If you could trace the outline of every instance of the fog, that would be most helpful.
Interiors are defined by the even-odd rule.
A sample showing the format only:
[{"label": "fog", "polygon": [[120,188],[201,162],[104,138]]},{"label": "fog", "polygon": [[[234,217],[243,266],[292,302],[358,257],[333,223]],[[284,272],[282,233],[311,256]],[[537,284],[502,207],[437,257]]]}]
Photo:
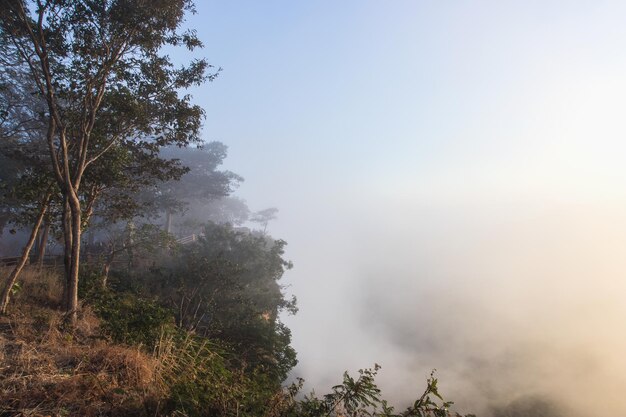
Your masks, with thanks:
[{"label": "fog", "polygon": [[[551,417],[626,416],[626,118],[626,1],[556,0],[513,2],[490,0],[399,0],[233,1],[197,0],[197,10],[185,23],[205,45],[202,53],[219,76],[184,92],[207,113],[201,137],[220,148],[207,171],[225,176],[215,194],[198,192],[197,201],[175,215],[177,233],[194,241],[203,221],[221,221],[253,228],[288,242],[285,257],[295,265],[281,280],[288,297],[297,296],[299,313],[280,317],[291,330],[299,362],[289,377],[306,379],[305,389],[323,395],[341,380],[342,372],[382,365],[378,381],[385,397],[401,410],[423,392],[428,375],[435,369],[442,395],[456,403],[453,410],[485,417]],[[12,232],[8,227],[0,244],[0,256],[12,255],[24,243],[25,231]],[[200,176],[187,188],[171,183],[168,190],[189,194],[209,180]],[[195,50],[172,51],[173,62],[193,62]],[[164,213],[145,215],[158,224],[169,223],[174,205]],[[273,324],[273,310],[263,310],[261,316]],[[133,243],[135,224],[128,222],[128,240]],[[153,188],[155,199],[168,193]],[[233,191],[231,198],[210,201]]]},{"label": "fog", "polygon": [[207,109],[206,135],[230,145],[227,168],[247,178],[237,194],[254,207],[279,207],[279,217],[267,230],[289,243],[287,255],[295,264],[283,281],[299,300],[300,313],[283,319],[290,326],[300,363],[292,374],[307,379],[306,388],[322,393],[341,379],[341,372],[381,364],[380,382],[386,396],[401,406],[423,390],[426,377],[436,367],[442,391],[462,411],[490,417],[494,408],[527,398],[547,399],[568,416],[626,415],[626,359],[626,301],[626,180],[623,112],[626,93],[626,49],[625,8],[622,2],[411,2],[318,2],[301,5],[277,1],[262,5],[249,1],[243,7],[209,2],[213,7],[199,7],[201,38],[214,41],[208,50],[211,61],[225,68],[219,79],[197,97]]},{"label": "fog", "polygon": [[[287,321],[293,329],[301,364],[294,374],[305,376],[318,391],[338,380],[343,369],[354,370],[377,362],[383,365],[381,381],[386,394],[400,404],[416,396],[431,368],[437,368],[443,391],[464,411],[488,415],[488,409],[530,395],[545,396],[573,415],[622,415],[626,410],[623,392],[626,364],[623,353],[626,348],[626,337],[621,329],[626,318],[623,275],[626,265],[624,255],[626,225],[621,207],[609,208],[580,204],[560,204],[521,207],[517,204],[441,206],[417,202],[401,204],[398,200],[368,208],[368,214],[350,218],[329,238],[329,247],[314,259],[316,275],[297,270],[310,265],[297,263],[293,274],[293,291],[300,296],[300,316]],[[303,274],[310,282],[296,284]]]}]

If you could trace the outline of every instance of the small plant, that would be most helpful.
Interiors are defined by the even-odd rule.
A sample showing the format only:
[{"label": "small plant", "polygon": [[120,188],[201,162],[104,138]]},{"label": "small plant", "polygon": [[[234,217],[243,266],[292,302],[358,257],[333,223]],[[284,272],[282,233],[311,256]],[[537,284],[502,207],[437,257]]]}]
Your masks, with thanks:
[{"label": "small plant", "polygon": [[157,383],[161,390],[168,393],[168,399],[157,412],[161,415],[178,415],[182,410],[187,417],[212,415],[227,417],[255,417],[264,415],[266,406],[275,391],[271,389],[262,375],[249,374],[233,366],[229,359],[232,355],[227,346],[211,342],[204,338],[192,335],[179,329],[172,329],[163,332],[155,350],[155,356],[158,360]]},{"label": "small plant", "polygon": [[[427,386],[425,390],[412,406],[399,414],[394,412],[394,407],[389,406],[388,402],[381,397],[381,391],[375,383],[375,378],[380,368],[377,363],[373,368],[359,370],[357,379],[344,372],[342,383],[332,387],[332,392],[320,398],[313,393],[306,396],[300,401],[296,400],[296,396],[302,386],[302,379],[284,389],[282,394],[274,398],[273,404],[269,407],[270,413],[265,417],[415,417],[463,417],[449,410],[453,402],[444,400],[438,391],[437,380],[434,376],[434,370],[427,380]],[[464,417],[476,417],[469,414]]]},{"label": "small plant", "polygon": [[173,326],[173,316],[170,311],[154,301],[143,299],[131,294],[117,294],[110,291],[102,291],[93,301],[94,310],[102,321],[101,328],[105,334],[111,337],[114,342],[132,345],[142,345],[151,351],[158,341],[162,327]]},{"label": "small plant", "polygon": [[19,282],[15,282],[11,288],[11,296],[14,296],[20,292],[21,292],[22,288],[22,286]]}]

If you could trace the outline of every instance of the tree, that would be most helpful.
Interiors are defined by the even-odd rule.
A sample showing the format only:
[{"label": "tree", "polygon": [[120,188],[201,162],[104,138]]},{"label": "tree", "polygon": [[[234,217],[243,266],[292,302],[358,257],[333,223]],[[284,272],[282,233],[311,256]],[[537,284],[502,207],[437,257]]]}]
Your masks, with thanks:
[{"label": "tree", "polygon": [[266,375],[270,383],[276,385],[286,378],[288,372],[296,363],[295,352],[289,344],[291,337],[290,331],[279,321],[279,312],[296,313],[296,299],[287,299],[279,282],[283,274],[293,266],[283,258],[286,243],[281,240],[274,240],[267,236],[235,229],[228,225],[207,224],[198,242],[182,247],[178,255],[151,268],[143,279],[147,292],[155,295],[175,311],[178,325],[203,337],[225,341],[234,348],[241,363]]},{"label": "tree", "polygon": [[278,209],[273,207],[258,211],[252,214],[250,221],[260,224],[263,228],[263,233],[266,233],[268,223],[273,220],[277,218]]},{"label": "tree", "polygon": [[228,224],[240,226],[248,220],[250,213],[250,211],[245,201],[240,198],[229,196],[213,201],[201,208],[204,212],[204,224],[208,221],[219,224]]},{"label": "tree", "polygon": [[38,231],[43,221],[47,211],[49,203],[52,193],[47,191],[39,205],[39,211],[28,241],[19,260],[6,281],[4,288],[0,296],[0,313],[5,315],[11,292],[18,277],[28,260],[29,253],[38,235]]},{"label": "tree", "polygon": [[44,115],[45,103],[41,96],[27,86],[29,75],[18,57],[0,53],[0,214],[0,230],[7,223],[19,221],[22,209],[30,204],[39,200],[44,190],[33,191],[31,187],[46,182],[39,179],[33,180],[28,177],[46,177],[47,169],[43,168],[47,165],[46,145],[43,139],[46,122]]},{"label": "tree", "polygon": [[[32,226],[31,233],[19,259],[9,275],[0,296],[0,314],[5,313],[15,283],[28,260],[31,249],[38,240],[40,228],[49,210],[56,188],[47,176],[47,162],[42,134],[45,124],[43,113],[45,104],[39,95],[30,91],[24,87],[24,81],[28,76],[15,58],[0,55],[3,70],[0,75],[0,230],[7,224],[19,226]],[[43,243],[43,237],[39,243],[40,251]]]},{"label": "tree", "polygon": [[227,146],[219,142],[211,142],[201,147],[191,147],[183,148],[171,147],[165,148],[160,152],[163,158],[178,162],[189,170],[177,181],[164,181],[160,183],[146,196],[147,200],[164,211],[166,216],[165,229],[168,233],[172,233],[172,217],[175,212],[180,212],[191,206],[203,206],[230,195],[243,179],[235,173],[218,169],[227,155]]},{"label": "tree", "polygon": [[192,0],[172,0],[134,1],[50,0],[46,1],[0,0],[0,40],[4,56],[18,56],[22,66],[28,70],[29,84],[45,101],[46,132],[45,136],[50,162],[50,172],[62,193],[62,220],[66,257],[66,307],[71,320],[75,320],[78,303],[78,284],[81,238],[85,214],[90,211],[98,195],[97,188],[82,193],[89,172],[114,148],[122,148],[133,154],[155,156],[161,147],[173,144],[183,146],[197,142],[203,111],[190,103],[190,95],[180,96],[178,91],[216,76],[205,74],[209,66],[205,60],[194,60],[189,66],[176,69],[162,51],[165,46],[185,46],[191,50],[202,46],[193,31],[179,32],[185,12],[193,12]]}]

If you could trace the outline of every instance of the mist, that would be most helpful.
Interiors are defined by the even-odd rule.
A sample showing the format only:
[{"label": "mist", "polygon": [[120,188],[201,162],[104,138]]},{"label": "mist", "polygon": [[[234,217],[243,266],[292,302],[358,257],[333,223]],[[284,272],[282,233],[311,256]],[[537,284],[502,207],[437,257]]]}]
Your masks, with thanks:
[{"label": "mist", "polygon": [[[383,366],[376,382],[398,413],[420,396],[431,374],[454,412],[485,417],[555,417],[626,416],[626,163],[626,2],[614,0],[505,2],[492,0],[419,1],[415,0],[217,1],[165,2],[102,2],[101,8],[56,1],[34,9],[12,1],[0,18],[4,54],[0,54],[0,137],[7,139],[0,148],[0,262],[10,270],[3,292],[0,343],[6,347],[6,399],[33,410],[91,410],[91,396],[148,411],[201,413],[296,415],[309,408],[318,415],[350,414],[351,403],[373,407],[378,391],[349,393],[351,383],[325,397],[348,371]],[[111,359],[125,351],[146,364],[146,376],[124,385],[113,371],[90,368],[101,342],[110,344]],[[297,398],[283,386],[301,377],[307,382]],[[49,396],[50,380],[72,389]],[[323,400],[300,401],[311,390]],[[43,364],[31,375],[31,363]]]},{"label": "mist", "polygon": [[213,57],[226,71],[201,100],[208,110],[207,132],[230,146],[226,167],[247,179],[236,193],[254,207],[279,207],[279,218],[268,226],[269,233],[288,242],[287,255],[295,264],[283,281],[298,298],[299,314],[283,318],[292,331],[299,364],[292,374],[307,379],[306,388],[322,393],[340,380],[341,372],[381,364],[380,382],[386,397],[402,406],[422,392],[427,375],[436,367],[442,391],[460,411],[487,417],[504,415],[503,407],[541,401],[566,416],[625,415],[626,337],[622,329],[625,318],[626,180],[623,112],[626,93],[626,31],[623,24],[626,12],[623,2],[535,2],[515,4],[488,1],[443,3],[413,2],[326,2],[297,6],[281,1],[262,6],[247,1],[245,13],[233,5],[217,5],[199,35],[216,40]]},{"label": "mist", "polygon": [[527,397],[544,398],[568,415],[622,415],[626,410],[622,394],[626,362],[623,357],[626,341],[621,329],[626,313],[621,297],[625,288],[620,276],[626,265],[623,255],[625,226],[621,208],[609,209],[580,204],[522,207],[515,203],[489,207],[463,206],[449,207],[418,203],[368,208],[378,221],[349,220],[343,229],[350,242],[343,247],[342,260],[352,266],[350,272],[339,266],[339,273],[333,272],[335,259],[327,257],[328,275],[317,278],[318,291],[301,291],[299,316],[290,321],[301,363],[295,374],[307,377],[318,392],[335,382],[344,369],[354,370],[377,362],[382,364],[381,384],[386,395],[400,404],[416,397],[431,369],[436,368],[444,394],[455,401],[459,410],[490,416],[490,410]]}]

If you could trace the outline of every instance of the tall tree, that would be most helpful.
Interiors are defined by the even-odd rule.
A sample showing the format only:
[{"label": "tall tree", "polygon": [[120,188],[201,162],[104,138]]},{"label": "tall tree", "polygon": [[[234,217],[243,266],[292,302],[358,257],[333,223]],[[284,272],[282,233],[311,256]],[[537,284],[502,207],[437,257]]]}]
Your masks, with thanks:
[{"label": "tall tree", "polygon": [[269,222],[277,218],[278,208],[271,207],[266,209],[258,211],[252,214],[250,221],[256,223],[260,224],[263,228],[263,233],[267,233],[267,226]]},{"label": "tall tree", "polygon": [[32,227],[29,237],[16,264],[5,281],[0,297],[0,313],[5,313],[13,287],[24,267],[28,262],[30,253],[39,235],[39,230],[49,210],[53,197],[57,192],[54,182],[47,174],[49,165],[44,137],[46,119],[44,115],[45,109],[45,102],[40,94],[28,84],[29,75],[28,70],[18,57],[0,53],[0,64],[2,69],[0,73],[0,231],[7,223],[19,227]]},{"label": "tall tree", "polygon": [[[28,70],[18,56],[0,52],[0,233],[5,224],[14,222],[22,217],[22,209],[32,203],[33,193],[35,202],[39,201],[41,196],[28,187],[37,183],[26,177],[45,176],[47,171],[44,167],[48,166],[47,148],[42,136],[45,135],[46,119],[44,115],[45,101],[29,83],[30,78]],[[5,42],[1,42],[0,47],[5,46]]]},{"label": "tall tree", "polygon": [[296,298],[287,298],[280,280],[285,272],[292,267],[291,263],[283,258],[286,242],[274,239],[264,234],[234,229],[231,225],[206,224],[199,242],[182,247],[176,258],[152,267],[144,279],[148,290],[162,299],[176,312],[178,324],[204,337],[223,340],[236,349],[240,360],[249,366],[260,371],[275,383],[280,383],[296,363],[295,352],[289,345],[291,336],[290,331],[280,321],[280,312],[296,313]]},{"label": "tall tree", "polygon": [[185,46],[191,50],[202,45],[193,31],[180,32],[185,12],[194,12],[192,0],[158,0],[146,1],[114,0],[50,0],[44,1],[0,0],[0,33],[2,54],[18,56],[29,71],[31,85],[45,99],[46,139],[52,174],[62,193],[63,223],[66,257],[66,308],[72,321],[76,319],[81,238],[85,215],[90,209],[82,191],[89,171],[112,149],[121,147],[146,155],[155,155],[160,147],[172,144],[183,146],[197,141],[203,113],[199,107],[191,104],[189,95],[179,95],[180,90],[209,79],[215,75],[207,75],[208,63],[204,60],[197,60],[182,68],[175,68],[163,50],[166,46]]},{"label": "tall tree", "polygon": [[38,235],[38,232],[48,209],[50,200],[52,193],[48,190],[39,205],[38,213],[29,238],[22,252],[22,254],[9,276],[0,295],[0,313],[5,314],[6,312],[11,292],[19,275],[27,262],[30,251]]},{"label": "tall tree", "polygon": [[167,181],[161,182],[147,194],[146,198],[165,212],[165,231],[172,233],[172,215],[176,212],[182,211],[193,205],[204,205],[230,195],[243,179],[235,173],[225,170],[217,170],[227,156],[227,146],[219,142],[211,142],[201,147],[194,147],[182,148],[170,147],[163,149],[161,153],[162,157],[173,161],[177,161],[189,170],[177,181]]}]

